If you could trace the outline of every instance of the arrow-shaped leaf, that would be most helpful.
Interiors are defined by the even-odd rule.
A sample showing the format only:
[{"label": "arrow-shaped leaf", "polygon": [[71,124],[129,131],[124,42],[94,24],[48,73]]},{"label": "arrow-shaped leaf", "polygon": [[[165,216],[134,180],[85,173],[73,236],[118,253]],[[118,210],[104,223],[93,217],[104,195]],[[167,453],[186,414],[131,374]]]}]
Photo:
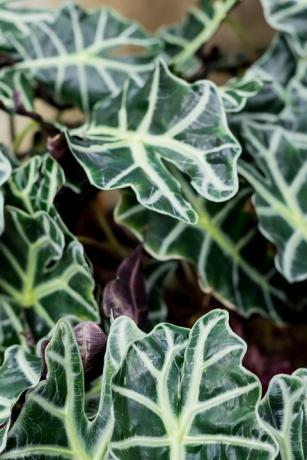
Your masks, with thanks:
[{"label": "arrow-shaped leaf", "polygon": [[93,293],[94,284],[89,270],[84,261],[83,250],[80,244],[75,240],[66,245],[64,236],[60,227],[44,212],[37,212],[31,216],[16,208],[7,206],[6,215],[7,226],[0,243],[0,291],[2,295],[9,296],[13,305],[17,306],[20,311],[27,310],[30,315],[38,315],[44,325],[50,327],[65,313],[75,315],[82,319],[98,320],[99,316]]},{"label": "arrow-shaped leaf", "polygon": [[307,279],[307,211],[306,207],[307,193],[307,149],[296,147],[292,138],[283,129],[275,126],[262,126],[250,123],[243,128],[248,148],[254,159],[257,166],[253,166],[245,162],[241,162],[239,168],[240,173],[255,189],[254,202],[259,220],[260,231],[277,246],[276,266],[289,282],[300,281]]},{"label": "arrow-shaped leaf", "polygon": [[1,455],[2,459],[16,459],[30,457],[34,460],[55,457],[78,460],[100,460],[108,458],[128,459],[133,458],[211,458],[212,454],[219,458],[231,458],[238,460],[249,457],[261,460],[273,460],[277,454],[277,445],[261,424],[257,411],[260,394],[260,385],[258,379],[242,367],[242,358],[247,346],[229,329],[227,313],[217,310],[198,321],[191,331],[166,324],[158,325],[147,337],[126,317],[116,318],[111,327],[102,380],[101,395],[97,415],[89,421],[84,411],[84,382],[81,357],[72,329],[67,320],[61,320],[46,351],[48,370],[47,379],[28,392],[22,411],[9,432],[6,449]]},{"label": "arrow-shaped leaf", "polygon": [[244,343],[232,333],[228,325],[228,317],[226,312],[217,310],[208,314],[197,322],[191,331],[166,324],[159,325],[147,336],[131,345],[120,369],[115,376],[112,385],[115,413],[122,415],[116,419],[111,444],[111,450],[117,458],[124,460],[134,458],[189,459],[234,458],[273,459],[277,451],[272,439],[263,429],[255,409],[260,397],[260,391],[258,379],[242,367],[242,358],[246,348]]},{"label": "arrow-shaped leaf", "polygon": [[56,457],[63,459],[86,460],[103,460],[106,455],[114,421],[113,416],[111,393],[111,384],[113,376],[120,365],[130,343],[141,338],[144,334],[136,328],[133,322],[125,317],[121,317],[113,322],[109,336],[102,379],[100,402],[96,416],[90,421],[85,414],[84,407],[85,400],[83,366],[76,338],[68,321],[62,320],[58,323],[51,341],[47,347],[45,356],[48,368],[48,373],[46,381],[40,383],[34,390],[29,392],[26,398],[26,402],[20,415],[9,433],[6,451],[0,455],[2,459],[15,459],[29,457],[33,459],[46,459]]},{"label": "arrow-shaped leaf", "polygon": [[0,243],[1,276],[0,289],[1,312],[0,319],[1,332],[0,342],[2,347],[15,343],[27,344],[26,338],[40,338],[57,319],[66,313],[77,316],[81,319],[98,320],[98,307],[93,296],[94,282],[81,245],[68,230],[62,221],[53,204],[54,198],[66,179],[60,165],[48,155],[32,158],[32,159],[23,165],[13,170],[11,177],[5,187],[8,221],[8,226]]},{"label": "arrow-shaped leaf", "polygon": [[[190,203],[183,195],[180,185],[165,163],[172,164],[190,177],[192,185],[200,195],[214,201],[222,201],[231,197],[237,190],[236,162],[241,148],[228,128],[224,111],[216,86],[206,80],[190,85],[173,76],[162,62],[156,66],[155,71],[144,87],[136,94],[135,83],[131,80],[121,95],[113,99],[107,99],[96,106],[91,123],[75,130],[67,132],[67,139],[72,152],[84,169],[91,183],[100,188],[107,189],[121,188],[130,186],[134,190],[139,201],[147,208],[190,222],[196,222],[197,216]],[[136,95],[131,99],[131,93]]]},{"label": "arrow-shaped leaf", "polygon": [[305,460],[307,457],[307,440],[306,436],[307,428],[307,369],[300,369],[291,376],[287,375],[282,375],[274,377],[271,382],[267,393],[261,402],[259,409],[260,415],[266,427],[275,438],[279,445],[279,454],[276,460]]},{"label": "arrow-shaped leaf", "polygon": [[190,191],[188,193],[199,214],[199,222],[195,225],[189,225],[166,216],[161,216],[156,213],[150,212],[138,205],[132,195],[125,194],[120,205],[117,210],[116,215],[118,222],[126,225],[143,243],[146,250],[154,257],[160,260],[183,259],[190,261],[197,267],[201,286],[206,291],[210,291],[225,304],[235,309],[245,316],[249,316],[256,312],[269,317],[279,323],[286,313],[289,302],[283,290],[283,281],[274,269],[273,261],[265,255],[267,246],[255,228],[255,222],[248,210],[249,190],[242,188],[238,195],[223,205],[206,202]]},{"label": "arrow-shaped leaf", "polygon": [[[128,77],[132,79],[138,87],[143,85],[144,79],[153,68],[152,57],[159,50],[159,41],[145,32],[137,23],[125,19],[108,9],[104,8],[92,11],[86,12],[70,1],[54,16],[52,21],[42,20],[29,24],[29,33],[19,38],[12,34],[7,36],[7,40],[14,50],[16,63],[12,69],[16,72],[23,72],[30,76],[37,82],[41,83],[58,103],[70,103],[80,106],[83,110],[88,111],[96,101],[105,96],[113,95],[119,91]],[[124,50],[128,47],[137,47],[137,51],[129,54]],[[1,74],[5,74],[7,69],[3,69]]]}]

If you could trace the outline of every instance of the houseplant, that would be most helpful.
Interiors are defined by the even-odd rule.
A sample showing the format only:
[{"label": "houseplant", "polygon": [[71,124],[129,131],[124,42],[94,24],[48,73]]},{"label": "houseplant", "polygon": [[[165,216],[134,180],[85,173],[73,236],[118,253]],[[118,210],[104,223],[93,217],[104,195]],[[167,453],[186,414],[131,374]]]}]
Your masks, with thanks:
[{"label": "houseplant", "polygon": [[[13,2],[2,0],[0,9],[1,35],[0,99],[3,110],[10,114],[13,129],[16,114],[30,119],[25,131],[13,136],[11,148],[1,147],[0,321],[1,327],[0,412],[0,458],[65,459],[165,459],[305,459],[307,450],[306,429],[307,370],[300,368],[291,375],[275,375],[263,396],[259,378],[241,365],[247,346],[230,328],[226,309],[233,310],[250,322],[256,314],[279,326],[303,322],[307,272],[306,176],[307,144],[305,126],[307,32],[307,7],[304,1],[261,0],[266,19],[277,34],[266,52],[247,67],[235,54],[235,76],[220,86],[208,79],[208,71],[229,68],[229,55],[201,52],[204,45],[210,50],[210,40],[238,3],[234,0],[200,1],[180,24],[162,27],[154,36],[107,8],[87,12],[71,2],[56,11],[20,10]],[[195,290],[194,271],[210,307],[222,307],[208,312],[189,328],[165,322],[170,301],[164,294],[171,279],[189,278]],[[37,97],[54,107],[55,116],[48,119],[37,111]],[[117,226],[109,220],[114,189],[120,197],[114,213]],[[32,130],[31,148],[21,151],[24,136]],[[76,117],[66,113],[71,107],[79,109]],[[180,261],[185,275],[179,274],[175,261]]]}]

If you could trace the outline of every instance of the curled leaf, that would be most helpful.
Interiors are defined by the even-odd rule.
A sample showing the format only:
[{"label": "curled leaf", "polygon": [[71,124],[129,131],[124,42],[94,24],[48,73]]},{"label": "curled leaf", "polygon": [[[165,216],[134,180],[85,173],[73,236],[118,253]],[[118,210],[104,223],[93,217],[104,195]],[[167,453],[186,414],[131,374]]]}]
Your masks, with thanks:
[{"label": "curled leaf", "polygon": [[147,304],[147,297],[145,283],[145,278],[141,266],[142,248],[138,247],[131,255],[122,262],[118,269],[116,279],[109,282],[105,287],[103,303],[103,310],[106,316],[110,317],[112,314],[115,319],[123,314],[131,318],[138,324],[143,324],[147,316],[148,309]]},{"label": "curled leaf", "polygon": [[83,321],[73,328],[78,344],[82,361],[86,380],[92,380],[92,378],[97,376],[102,373],[103,358],[106,348],[107,336],[96,323],[89,321]]}]

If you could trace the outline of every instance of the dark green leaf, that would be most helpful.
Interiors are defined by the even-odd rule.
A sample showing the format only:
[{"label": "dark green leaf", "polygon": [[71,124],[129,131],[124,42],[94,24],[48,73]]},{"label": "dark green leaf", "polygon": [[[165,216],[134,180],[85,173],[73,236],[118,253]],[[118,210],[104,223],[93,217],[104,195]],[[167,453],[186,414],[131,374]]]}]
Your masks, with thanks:
[{"label": "dark green leaf", "polygon": [[67,139],[73,154],[84,169],[91,183],[102,189],[112,189],[130,186],[135,192],[138,200],[146,207],[188,222],[196,222],[197,216],[190,202],[185,198],[180,185],[169,168],[173,165],[189,176],[192,185],[199,194],[213,201],[223,201],[234,195],[238,188],[236,169],[236,164],[240,151],[240,147],[228,128],[224,111],[217,88],[211,82],[203,81],[190,85],[172,75],[162,62],[156,66],[155,71],[144,87],[131,99],[130,94],[136,91],[134,82],[130,81],[121,95],[113,99],[107,99],[96,106],[90,123],[78,129],[67,132]]}]

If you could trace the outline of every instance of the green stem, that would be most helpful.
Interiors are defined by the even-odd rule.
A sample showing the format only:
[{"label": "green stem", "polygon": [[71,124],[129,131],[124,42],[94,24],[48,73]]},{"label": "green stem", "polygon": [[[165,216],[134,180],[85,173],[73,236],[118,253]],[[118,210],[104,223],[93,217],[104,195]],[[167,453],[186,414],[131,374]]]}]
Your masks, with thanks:
[{"label": "green stem", "polygon": [[16,154],[17,153],[24,139],[30,132],[35,130],[38,125],[39,124],[35,121],[31,121],[25,128],[21,130],[21,132],[16,135],[13,144],[13,150]]},{"label": "green stem", "polygon": [[244,26],[235,18],[231,16],[226,17],[226,22],[228,23],[239,39],[242,45],[246,48],[251,52],[253,56],[257,57],[256,54],[256,50],[251,41],[248,33]]},{"label": "green stem", "polygon": [[109,223],[105,217],[102,213],[101,210],[97,204],[92,204],[92,208],[95,213],[96,218],[99,225],[102,230],[106,236],[110,248],[119,256],[123,258],[127,256],[130,252],[123,246],[121,244],[117,239],[113,232],[113,231]]},{"label": "green stem", "polygon": [[104,251],[109,249],[108,245],[105,243],[101,242],[89,237],[79,235],[81,236],[77,236],[78,241],[85,246],[91,246],[101,251]]},{"label": "green stem", "polygon": [[11,145],[13,145],[15,140],[16,133],[15,126],[15,120],[13,115],[9,115],[9,123],[10,137]]}]

